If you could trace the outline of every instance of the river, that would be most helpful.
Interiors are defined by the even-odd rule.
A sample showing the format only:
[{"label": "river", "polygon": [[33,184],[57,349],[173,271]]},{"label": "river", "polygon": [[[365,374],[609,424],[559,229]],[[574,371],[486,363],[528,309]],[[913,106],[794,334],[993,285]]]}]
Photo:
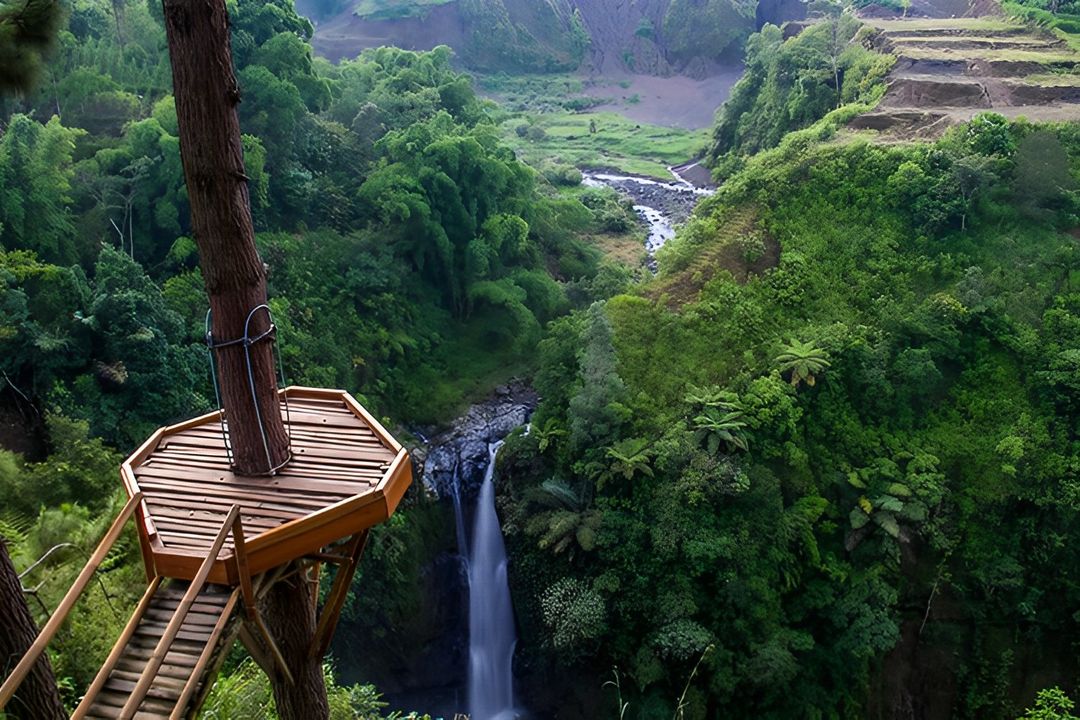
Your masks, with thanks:
[{"label": "river", "polygon": [[679,168],[669,168],[673,179],[669,182],[640,176],[620,174],[603,170],[583,170],[583,184],[589,187],[610,187],[631,198],[635,209],[648,231],[645,246],[648,257],[647,264],[655,273],[656,267],[655,253],[665,244],[675,236],[677,226],[686,220],[700,200],[715,193],[714,187],[696,185],[682,175],[686,168],[695,168],[697,163]]}]

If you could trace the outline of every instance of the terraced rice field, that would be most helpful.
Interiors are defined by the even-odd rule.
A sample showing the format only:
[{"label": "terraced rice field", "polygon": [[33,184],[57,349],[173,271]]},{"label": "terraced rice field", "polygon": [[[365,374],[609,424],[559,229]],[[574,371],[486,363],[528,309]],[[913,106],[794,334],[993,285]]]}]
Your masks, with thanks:
[{"label": "terraced rice field", "polygon": [[887,93],[876,109],[853,120],[851,128],[876,130],[899,138],[936,137],[952,125],[969,120],[980,112],[992,111],[1013,118],[1022,116],[1034,121],[1080,120],[1080,56],[1057,36],[997,17],[969,18],[866,19],[875,30],[874,44],[878,50],[896,55],[898,60],[889,76]]}]

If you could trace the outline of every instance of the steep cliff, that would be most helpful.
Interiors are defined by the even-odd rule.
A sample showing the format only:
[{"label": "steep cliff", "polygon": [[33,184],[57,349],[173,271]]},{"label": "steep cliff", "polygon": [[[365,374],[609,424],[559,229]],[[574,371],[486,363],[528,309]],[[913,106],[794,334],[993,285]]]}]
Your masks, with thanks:
[{"label": "steep cliff", "polygon": [[756,0],[352,0],[298,0],[298,7],[316,21],[315,48],[332,60],[353,56],[365,48],[387,44],[413,49],[428,49],[439,44],[451,45],[466,66],[481,71],[555,72],[581,69],[606,74],[629,72],[656,75],[683,74],[701,78],[714,74],[724,64],[741,58],[742,43],[755,27]]}]

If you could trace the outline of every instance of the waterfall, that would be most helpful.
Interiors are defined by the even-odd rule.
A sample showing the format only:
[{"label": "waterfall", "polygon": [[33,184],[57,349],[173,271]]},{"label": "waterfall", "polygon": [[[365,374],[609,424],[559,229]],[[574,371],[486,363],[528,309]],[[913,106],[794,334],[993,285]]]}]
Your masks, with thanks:
[{"label": "waterfall", "polygon": [[514,618],[507,578],[507,559],[503,537],[496,511],[493,478],[496,454],[502,445],[501,441],[489,445],[489,459],[477,503],[471,547],[468,558],[469,604],[469,649],[468,698],[471,720],[508,720],[515,717],[513,692],[512,661],[516,640]]},{"label": "waterfall", "polygon": [[468,555],[464,514],[461,496],[461,481],[459,464],[454,465],[453,478],[450,488],[454,508],[457,545],[461,553],[462,571],[467,583]]}]

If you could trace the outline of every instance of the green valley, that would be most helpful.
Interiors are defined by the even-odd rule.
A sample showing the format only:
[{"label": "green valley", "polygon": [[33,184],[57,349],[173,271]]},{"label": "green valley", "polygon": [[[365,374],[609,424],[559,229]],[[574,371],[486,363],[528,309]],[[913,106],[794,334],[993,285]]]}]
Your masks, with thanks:
[{"label": "green valley", "polygon": [[[1075,2],[915,0],[837,3],[541,0],[229,0],[246,186],[286,384],[347,389],[409,448],[414,482],[390,521],[373,529],[349,595],[331,590],[336,571],[297,574],[324,607],[340,599],[341,621],[324,662],[328,711],[314,720],[395,718],[705,720],[724,718],[1075,720],[1080,685],[1080,9]],[[206,348],[204,262],[197,249],[162,12],[139,0],[74,0],[30,39],[22,0],[0,0],[0,57],[22,74],[0,75],[0,562],[0,581],[40,625],[51,613],[125,500],[116,469],[155,429],[217,408]],[[65,717],[80,701],[146,587],[139,539],[123,533],[48,653]],[[226,654],[196,716],[206,720],[297,719],[274,705],[274,651],[252,653],[248,637]],[[16,701],[0,710],[3,720],[32,717]],[[300,463],[318,484],[337,482]],[[342,545],[315,554],[331,563]]]}]

